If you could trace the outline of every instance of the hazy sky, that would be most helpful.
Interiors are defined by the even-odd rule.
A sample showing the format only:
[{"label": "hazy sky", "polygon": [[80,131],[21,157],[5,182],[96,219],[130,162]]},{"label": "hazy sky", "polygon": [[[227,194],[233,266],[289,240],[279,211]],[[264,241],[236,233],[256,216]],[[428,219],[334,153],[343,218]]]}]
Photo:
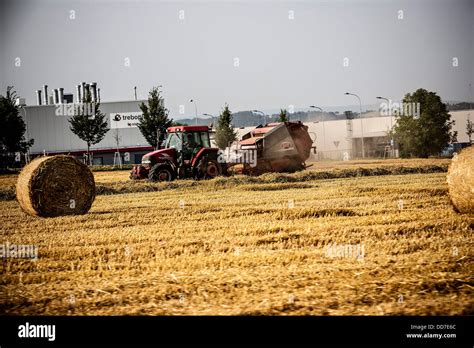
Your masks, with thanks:
[{"label": "hazy sky", "polygon": [[[47,83],[50,89],[64,87],[66,92],[75,92],[75,85],[82,81],[99,83],[102,101],[128,100],[133,98],[133,86],[137,85],[139,98],[145,98],[152,85],[162,85],[167,106],[175,119],[194,114],[194,106],[188,102],[191,97],[197,100],[198,112],[217,114],[226,101],[233,111],[255,109],[267,110],[292,105],[301,109],[311,104],[326,106],[355,104],[356,100],[343,94],[346,90],[359,94],[363,104],[375,104],[377,94],[398,100],[406,93],[421,87],[435,91],[445,100],[470,100],[468,85],[474,81],[474,1],[462,0],[430,1],[219,1],[50,1],[0,0],[1,94],[5,93],[6,85],[14,85],[18,93],[27,99],[27,104],[35,104],[35,90]],[[179,105],[185,105],[185,115],[179,115]],[[347,57],[349,66],[342,65]]]}]

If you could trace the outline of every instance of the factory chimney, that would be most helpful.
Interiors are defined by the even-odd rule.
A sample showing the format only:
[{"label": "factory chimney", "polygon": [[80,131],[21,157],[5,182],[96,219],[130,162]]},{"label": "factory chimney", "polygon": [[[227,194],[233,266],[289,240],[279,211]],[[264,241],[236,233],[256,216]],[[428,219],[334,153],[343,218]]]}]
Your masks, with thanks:
[{"label": "factory chimney", "polygon": [[42,105],[41,90],[36,90],[37,100],[37,105]]},{"label": "factory chimney", "polygon": [[54,104],[59,104],[59,91],[58,89],[54,89],[53,92],[54,98],[53,100]]},{"label": "factory chimney", "polygon": [[59,88],[59,104],[62,104],[64,99],[64,88]]},{"label": "factory chimney", "polygon": [[85,91],[84,95],[86,100],[92,99],[91,98],[90,84],[86,84],[85,87]]},{"label": "factory chimney", "polygon": [[96,103],[97,101],[97,83],[95,82],[93,82],[89,85],[91,86],[91,94],[92,96],[91,95],[92,102]]},{"label": "factory chimney", "polygon": [[81,90],[82,98],[81,102],[87,98],[86,91],[86,83],[84,82],[82,82],[81,86]]},{"label": "factory chimney", "polygon": [[44,105],[48,105],[49,104],[48,99],[48,87],[47,85],[43,85],[44,101]]},{"label": "factory chimney", "polygon": [[77,102],[78,104],[82,102],[81,91],[81,84],[78,84],[76,87],[76,94]]}]

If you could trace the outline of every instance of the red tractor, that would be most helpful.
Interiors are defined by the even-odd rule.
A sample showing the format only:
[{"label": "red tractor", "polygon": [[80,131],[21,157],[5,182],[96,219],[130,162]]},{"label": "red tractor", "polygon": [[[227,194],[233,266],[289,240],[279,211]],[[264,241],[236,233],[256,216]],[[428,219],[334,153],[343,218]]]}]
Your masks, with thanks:
[{"label": "red tractor", "polygon": [[134,166],[130,176],[131,179],[144,179],[148,178],[151,181],[171,181],[177,178],[191,178],[198,179],[213,178],[217,176],[226,174],[227,169],[227,165],[218,161],[219,156],[217,148],[211,148],[208,126],[176,126],[168,128],[164,148],[149,153],[143,156],[141,165]]}]

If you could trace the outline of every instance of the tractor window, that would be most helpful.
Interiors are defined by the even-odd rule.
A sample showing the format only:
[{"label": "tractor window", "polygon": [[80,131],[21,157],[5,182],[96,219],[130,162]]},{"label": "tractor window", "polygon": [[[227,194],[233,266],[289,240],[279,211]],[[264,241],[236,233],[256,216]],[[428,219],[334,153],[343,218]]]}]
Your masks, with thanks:
[{"label": "tractor window", "polygon": [[208,148],[210,147],[209,133],[207,132],[200,132],[201,139],[201,143],[203,147]]},{"label": "tractor window", "polygon": [[187,132],[185,133],[184,134],[184,143],[185,141],[187,147],[192,147],[190,148],[199,147],[210,147],[210,144],[208,132]]},{"label": "tractor window", "polygon": [[170,133],[167,139],[166,144],[166,148],[174,148],[178,151],[180,151],[182,146],[181,135],[180,133]]}]

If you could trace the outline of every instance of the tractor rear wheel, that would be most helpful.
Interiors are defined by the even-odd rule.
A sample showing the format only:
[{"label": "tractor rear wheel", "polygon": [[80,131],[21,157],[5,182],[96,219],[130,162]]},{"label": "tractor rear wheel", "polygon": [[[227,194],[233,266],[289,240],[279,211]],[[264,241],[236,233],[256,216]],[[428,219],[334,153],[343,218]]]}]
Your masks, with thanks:
[{"label": "tractor rear wheel", "polygon": [[153,182],[171,181],[175,179],[175,174],[171,167],[164,165],[156,164],[151,168],[149,172],[148,179]]},{"label": "tractor rear wheel", "polygon": [[199,161],[199,163],[197,167],[197,174],[198,178],[203,179],[210,179],[214,178],[223,174],[223,171],[222,166],[217,160],[206,158],[204,158]]}]

